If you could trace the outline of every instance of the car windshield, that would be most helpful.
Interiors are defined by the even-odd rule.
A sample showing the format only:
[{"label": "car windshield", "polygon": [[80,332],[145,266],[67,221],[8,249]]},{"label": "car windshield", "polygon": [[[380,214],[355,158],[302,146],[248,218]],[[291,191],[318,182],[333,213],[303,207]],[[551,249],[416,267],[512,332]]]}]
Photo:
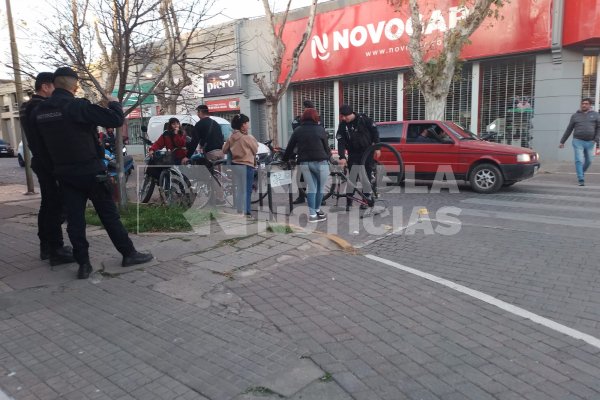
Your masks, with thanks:
[{"label": "car windshield", "polygon": [[453,122],[443,122],[444,126],[456,137],[460,140],[479,140],[476,134],[469,131],[457,124]]},{"label": "car windshield", "polygon": [[4,141],[5,140],[0,139],[0,145],[4,145],[8,143]]}]

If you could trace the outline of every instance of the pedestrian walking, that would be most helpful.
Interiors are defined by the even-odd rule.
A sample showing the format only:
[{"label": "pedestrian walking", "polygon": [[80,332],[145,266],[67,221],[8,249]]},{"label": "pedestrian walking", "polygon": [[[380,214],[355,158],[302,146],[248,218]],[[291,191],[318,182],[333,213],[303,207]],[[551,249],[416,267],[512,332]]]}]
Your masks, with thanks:
[{"label": "pedestrian walking", "polygon": [[573,133],[572,145],[574,149],[574,155],[575,167],[579,186],[585,186],[585,173],[590,166],[592,162],[594,154],[594,147],[599,145],[600,139],[600,116],[598,112],[591,110],[592,98],[583,98],[580,109],[572,115],[568,126],[560,141],[559,148],[564,148],[564,144],[571,134]]},{"label": "pedestrian walking", "polygon": [[73,255],[79,266],[77,279],[87,279],[93,270],[89,257],[89,244],[86,238],[85,210],[88,199],[91,201],[114,246],[123,255],[122,266],[127,267],[147,262],[153,258],[150,253],[141,253],[136,250],[121,221],[115,204],[112,199],[111,190],[106,171],[102,162],[104,152],[97,139],[97,126],[114,127],[122,126],[124,119],[122,106],[115,98],[109,98],[107,108],[95,105],[85,99],[73,97],[78,89],[78,76],[71,68],[61,67],[54,72],[54,82],[55,89],[51,96],[34,110],[31,118],[35,123],[35,128],[42,139],[43,147],[51,159],[54,173],[60,184],[67,213],[67,231],[73,247]]},{"label": "pedestrian walking", "polygon": [[296,153],[302,175],[307,183],[306,194],[309,210],[309,222],[316,222],[326,220],[326,215],[320,208],[324,190],[329,174],[329,160],[331,156],[331,151],[328,144],[328,136],[323,126],[319,125],[319,115],[317,110],[313,108],[306,108],[302,114],[300,126],[295,129],[289,141],[283,157],[283,161],[287,161]]},{"label": "pedestrian walking", "polygon": [[30,100],[22,104],[20,108],[20,120],[23,131],[27,139],[28,146],[32,154],[31,167],[38,179],[41,196],[40,207],[38,213],[38,235],[40,242],[40,258],[44,260],[48,259],[51,266],[74,262],[71,246],[64,246],[62,227],[64,212],[62,197],[58,183],[52,172],[52,162],[40,142],[42,141],[36,130],[31,128],[32,123],[30,119],[34,109],[51,95],[54,90],[53,79],[53,72],[40,72],[36,78],[34,88],[35,92]]},{"label": "pedestrian walking", "polygon": [[[340,123],[336,135],[338,143],[339,165],[343,167],[347,166],[352,173],[352,167],[359,167],[357,177],[360,176],[363,194],[368,197],[372,190],[370,180],[372,173],[374,161],[372,158],[366,161],[365,165],[360,165],[364,154],[368,147],[379,142],[379,134],[376,125],[373,120],[363,113],[355,113],[350,105],[344,104],[339,108],[341,122]],[[352,201],[348,197],[346,208],[348,211],[352,205]],[[378,159],[380,155],[380,150],[376,150],[374,154],[375,159]],[[366,209],[366,205],[361,205],[361,209]]]},{"label": "pedestrian walking", "polygon": [[249,134],[249,118],[243,114],[238,114],[233,117],[231,124],[233,131],[231,135],[223,146],[222,150],[225,154],[231,151],[231,159],[233,166],[235,193],[234,203],[238,213],[244,213],[248,218],[252,218],[251,211],[251,196],[255,170],[256,156],[258,149],[258,143],[254,137]]}]

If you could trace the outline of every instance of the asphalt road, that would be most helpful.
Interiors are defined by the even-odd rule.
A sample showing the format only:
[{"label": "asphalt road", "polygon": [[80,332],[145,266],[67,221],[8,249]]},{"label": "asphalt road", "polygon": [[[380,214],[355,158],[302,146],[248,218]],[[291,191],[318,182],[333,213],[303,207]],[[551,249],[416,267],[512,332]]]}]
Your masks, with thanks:
[{"label": "asphalt road", "polygon": [[26,184],[25,175],[25,169],[20,167],[16,157],[2,157],[0,160],[0,185],[11,184]]}]

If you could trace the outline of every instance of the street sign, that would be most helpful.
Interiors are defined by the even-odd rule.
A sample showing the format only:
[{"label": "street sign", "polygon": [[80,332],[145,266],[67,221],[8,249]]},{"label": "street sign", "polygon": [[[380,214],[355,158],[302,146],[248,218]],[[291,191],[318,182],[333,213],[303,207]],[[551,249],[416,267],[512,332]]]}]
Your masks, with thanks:
[{"label": "street sign", "polygon": [[[150,90],[154,84],[152,83],[142,83],[138,85],[131,85],[129,84],[125,86],[125,90],[131,93],[125,93],[123,98],[128,100],[123,102],[123,106],[128,107],[133,106],[137,101],[140,93],[143,94],[150,93]],[[142,104],[153,104],[156,102],[154,94],[149,94],[142,102]],[[118,89],[114,89],[111,96],[118,97]]]}]

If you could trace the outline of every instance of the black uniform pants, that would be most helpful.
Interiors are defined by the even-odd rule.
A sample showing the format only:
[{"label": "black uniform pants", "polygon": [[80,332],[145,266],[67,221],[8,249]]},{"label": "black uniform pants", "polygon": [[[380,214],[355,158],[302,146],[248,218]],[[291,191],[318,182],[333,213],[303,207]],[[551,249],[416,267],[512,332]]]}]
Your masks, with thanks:
[{"label": "black uniform pants", "polygon": [[[357,181],[360,180],[363,193],[368,196],[372,191],[372,187],[370,181],[373,169],[373,162],[372,158],[366,161],[364,168],[361,164],[363,153],[348,153],[347,165],[349,172],[349,178],[353,185],[357,186]],[[348,198],[347,205],[351,205],[352,201]],[[353,191],[347,188],[350,194]]]},{"label": "black uniform pants", "polygon": [[119,214],[108,187],[103,183],[99,183],[94,175],[86,175],[82,176],[60,176],[59,180],[63,194],[65,207],[67,211],[67,230],[73,249],[74,258],[80,264],[89,262],[89,244],[86,238],[86,229],[85,210],[88,198],[91,201],[115,248],[124,256],[128,256],[135,251],[134,245],[130,239],[126,230],[121,222]]},{"label": "black uniform pants", "polygon": [[41,196],[40,208],[38,214],[38,236],[40,240],[40,249],[46,252],[50,252],[63,246],[63,234],[61,226],[63,221],[63,205],[62,194],[56,179],[52,174],[45,170],[36,168],[34,171],[38,179]]}]

